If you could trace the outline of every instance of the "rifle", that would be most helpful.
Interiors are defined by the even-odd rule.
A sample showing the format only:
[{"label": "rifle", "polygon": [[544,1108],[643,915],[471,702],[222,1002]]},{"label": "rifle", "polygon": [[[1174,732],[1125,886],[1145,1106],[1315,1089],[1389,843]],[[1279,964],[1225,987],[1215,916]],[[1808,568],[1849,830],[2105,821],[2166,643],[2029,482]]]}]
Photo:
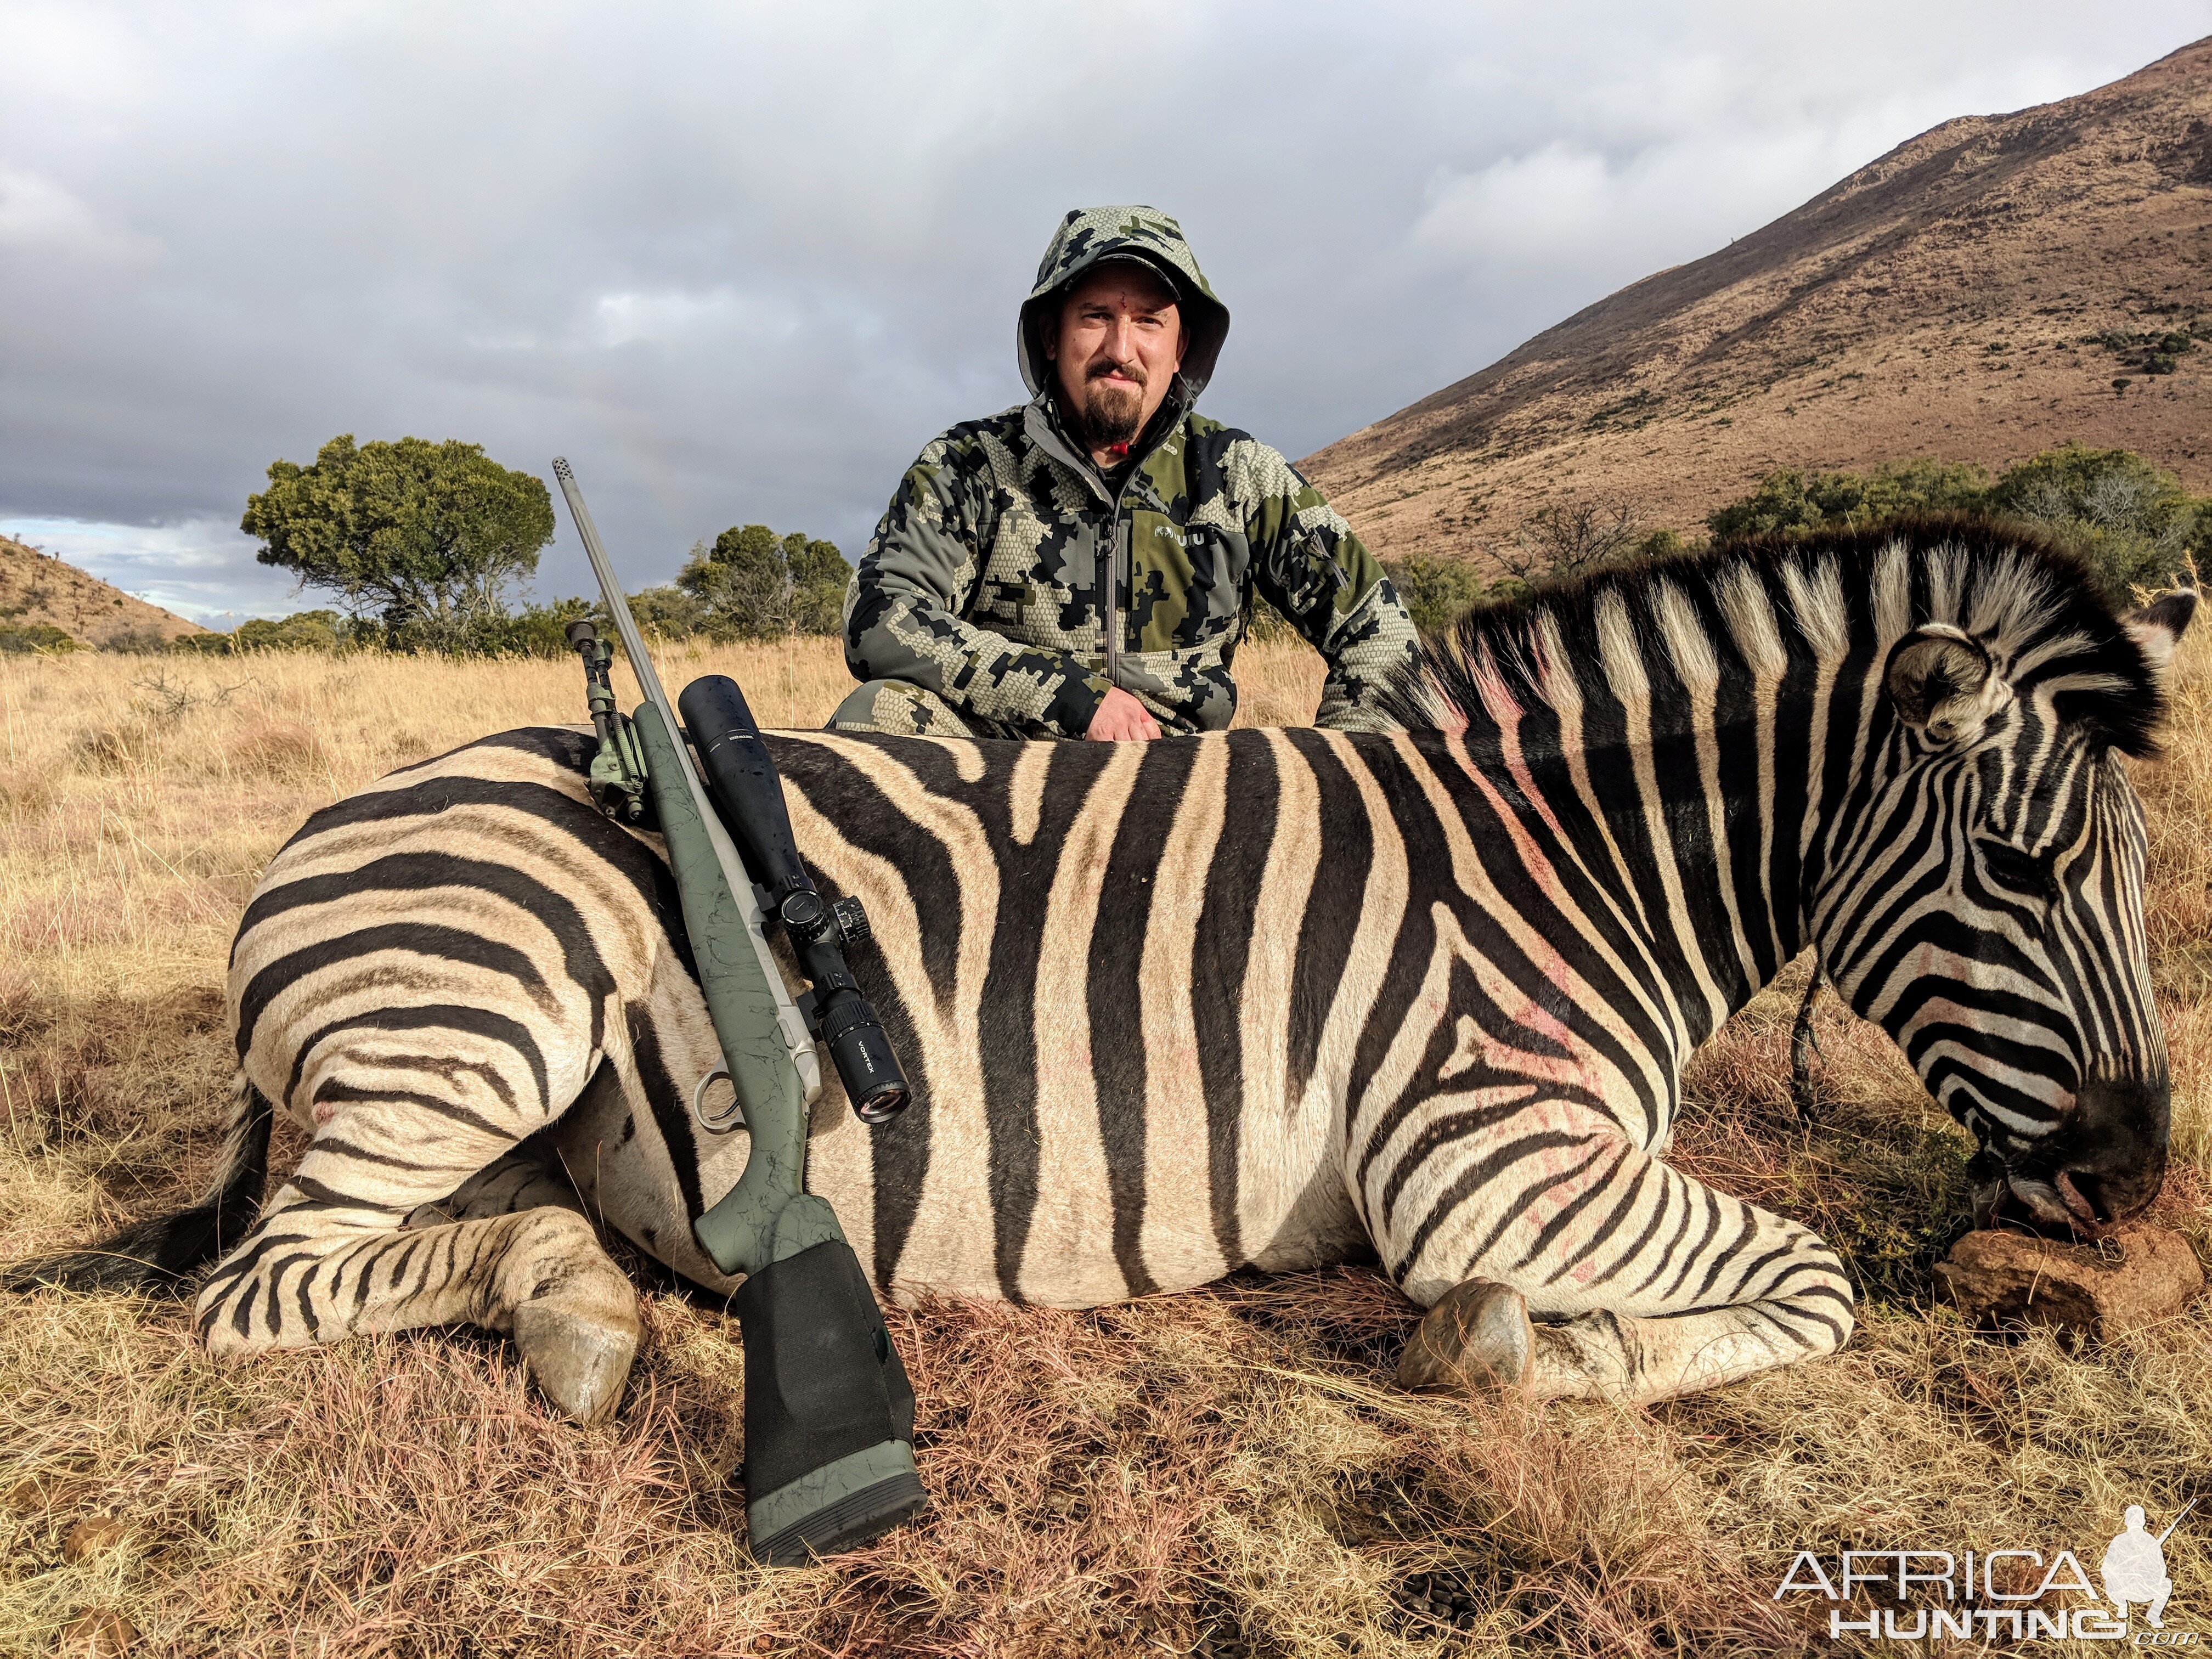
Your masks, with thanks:
[{"label": "rifle", "polygon": [[[593,799],[617,823],[642,827],[648,811],[664,840],[708,1009],[750,1140],[745,1167],[735,1186],[693,1223],[697,1241],[724,1273],[747,1275],[730,1303],[740,1322],[745,1359],[745,1480],[749,1533],[755,1557],[781,1565],[860,1544],[918,1513],[926,1502],[911,1449],[914,1395],[866,1277],[827,1200],[804,1191],[807,1107],[822,1086],[814,1036],[820,1036],[862,1121],[881,1123],[904,1108],[909,1093],[891,1046],[845,963],[843,947],[869,936],[857,900],[824,903],[799,858],[775,764],[736,684],[720,675],[696,680],[682,696],[690,730],[679,726],[567,461],[556,457],[552,466],[644,700],[627,720],[618,712],[608,673],[611,653],[589,620],[569,624],[568,636],[585,662],[588,704],[599,746],[590,774]],[[763,919],[775,914],[813,988],[794,1004],[770,953]]]}]

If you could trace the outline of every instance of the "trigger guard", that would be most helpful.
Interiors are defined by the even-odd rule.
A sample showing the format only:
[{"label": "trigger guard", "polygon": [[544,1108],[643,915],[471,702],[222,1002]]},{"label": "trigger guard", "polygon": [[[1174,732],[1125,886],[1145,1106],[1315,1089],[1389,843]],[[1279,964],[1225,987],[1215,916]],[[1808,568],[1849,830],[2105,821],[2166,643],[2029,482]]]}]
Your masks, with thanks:
[{"label": "trigger guard", "polygon": [[695,1120],[710,1134],[722,1134],[746,1127],[741,1102],[734,1097],[726,1110],[711,1117],[703,1110],[703,1097],[706,1087],[718,1078],[728,1079],[732,1076],[726,1063],[719,1063],[699,1079],[690,1094],[691,1110]]}]

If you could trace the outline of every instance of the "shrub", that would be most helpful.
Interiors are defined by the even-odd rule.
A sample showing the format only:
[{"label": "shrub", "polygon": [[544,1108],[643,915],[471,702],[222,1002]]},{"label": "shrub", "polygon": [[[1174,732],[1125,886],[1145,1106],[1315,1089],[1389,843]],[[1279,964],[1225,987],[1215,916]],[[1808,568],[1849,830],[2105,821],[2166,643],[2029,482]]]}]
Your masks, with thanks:
[{"label": "shrub", "polygon": [[24,623],[9,621],[0,623],[0,653],[59,654],[85,648],[82,644],[60,628],[46,623]]},{"label": "shrub", "polygon": [[[671,583],[644,589],[629,596],[629,603],[634,621],[648,638],[682,639],[706,632],[710,618],[708,605],[696,595]],[[602,622],[607,621],[604,605],[596,609]]]},{"label": "shrub", "polygon": [[2023,520],[2040,527],[2087,562],[2115,605],[2128,603],[2135,589],[2170,582],[2212,520],[2212,501],[2191,497],[2174,477],[2133,452],[2070,444],[2017,463],[1996,479],[1972,465],[1925,459],[1881,464],[1864,473],[1784,470],[1768,474],[1751,494],[1715,510],[1706,521],[1717,539],[1765,533],[1796,534],[1826,526],[1865,526],[1914,511],[1952,511]]},{"label": "shrub", "polygon": [[1449,626],[1484,596],[1486,586],[1472,567],[1463,562],[1416,553],[1401,559],[1383,562],[1384,568],[1417,627],[1425,631],[1438,631]]},{"label": "shrub", "polygon": [[2123,449],[2094,449],[2077,443],[2043,453],[2008,470],[1989,493],[1984,511],[2028,520],[2044,527],[2088,563],[2115,604],[2127,603],[2136,588],[2163,586],[2175,576],[2205,529],[2212,528],[2212,500],[2191,498],[2176,478],[2140,455]]},{"label": "shrub", "polygon": [[1636,509],[1629,502],[1578,500],[1540,507],[1527,515],[1515,532],[1513,544],[1495,555],[1510,576],[1527,586],[1577,576],[1626,556],[1639,544],[1641,527]]},{"label": "shrub", "polygon": [[548,605],[526,605],[520,612],[483,617],[477,622],[454,655],[515,656],[557,659],[572,652],[565,633],[569,623],[592,615],[594,606],[580,597],[557,599]]},{"label": "shrub", "polygon": [[356,624],[331,610],[316,610],[278,618],[250,618],[228,633],[211,632],[177,640],[172,648],[179,652],[229,655],[252,650],[312,651],[333,652],[366,631],[373,636],[381,632],[377,624]]},{"label": "shrub", "polygon": [[1784,469],[1767,474],[1752,493],[1711,513],[1706,525],[1716,539],[1733,539],[1753,534],[1799,532],[1827,526],[1863,526],[1913,511],[1979,511],[1990,483],[1989,475],[1978,466],[1923,459],[1881,464],[1865,473]]},{"label": "shrub", "polygon": [[136,627],[111,635],[101,643],[100,649],[111,652],[149,654],[165,653],[172,648],[172,640],[156,628]]}]

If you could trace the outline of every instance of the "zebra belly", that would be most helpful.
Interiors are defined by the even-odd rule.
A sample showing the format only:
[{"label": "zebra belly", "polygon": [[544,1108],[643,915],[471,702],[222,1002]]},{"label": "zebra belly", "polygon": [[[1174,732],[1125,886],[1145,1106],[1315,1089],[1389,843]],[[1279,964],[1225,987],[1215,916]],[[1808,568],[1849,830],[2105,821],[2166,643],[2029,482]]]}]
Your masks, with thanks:
[{"label": "zebra belly", "polygon": [[[1195,1135],[1155,1134],[1138,1223],[1116,1218],[1109,1186],[1068,1136],[1046,1135],[1037,1188],[1018,1249],[1006,1250],[1005,1182],[994,1181],[987,1150],[933,1133],[918,1184],[897,1128],[872,1132],[852,1116],[842,1091],[832,1082],[814,1105],[810,1128],[807,1188],[832,1203],[848,1240],[890,1301],[908,1307],[938,1296],[1081,1308],[1206,1285],[1247,1261],[1271,1271],[1292,1270],[1372,1255],[1334,1160],[1315,1161],[1279,1121],[1247,1158],[1237,1210],[1241,1235],[1256,1248],[1229,1255],[1211,1201],[1210,1161],[1200,1110]],[[610,1064],[553,1129],[552,1141],[591,1212],[673,1270],[710,1290],[728,1293],[742,1281],[720,1273],[692,1238],[690,1206],[675,1160],[689,1158],[700,1204],[710,1207],[737,1182],[750,1150],[743,1130],[709,1138],[690,1123],[691,1145],[672,1147],[664,1128],[667,1113],[617,1082]]]}]

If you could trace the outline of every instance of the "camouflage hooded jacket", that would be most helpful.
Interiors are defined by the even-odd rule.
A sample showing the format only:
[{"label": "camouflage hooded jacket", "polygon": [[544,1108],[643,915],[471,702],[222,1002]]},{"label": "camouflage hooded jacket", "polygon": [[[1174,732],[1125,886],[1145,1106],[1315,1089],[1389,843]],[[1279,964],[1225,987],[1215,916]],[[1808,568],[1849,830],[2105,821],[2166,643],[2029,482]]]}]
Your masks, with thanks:
[{"label": "camouflage hooded jacket", "polygon": [[[1319,493],[1273,448],[1190,411],[1216,361],[1229,324],[1174,220],[1147,207],[1114,207],[1069,213],[1052,240],[1018,325],[1018,353],[1032,401],[941,434],[906,473],[848,589],[844,623],[848,665],[859,680],[903,680],[937,693],[966,717],[1020,732],[1081,737],[1110,685],[1136,695],[1166,729],[1185,732],[1225,728],[1237,703],[1230,669],[1255,587],[1322,654],[1329,667],[1316,723],[1357,730],[1382,724],[1371,705],[1382,680],[1411,659],[1415,635],[1408,615],[1374,557]],[[1176,286],[1186,333],[1178,381],[1132,449],[1133,459],[1116,490],[1061,424],[1040,332],[1054,325],[1060,291],[1079,273],[1109,258],[1134,258],[1151,265]]]}]

